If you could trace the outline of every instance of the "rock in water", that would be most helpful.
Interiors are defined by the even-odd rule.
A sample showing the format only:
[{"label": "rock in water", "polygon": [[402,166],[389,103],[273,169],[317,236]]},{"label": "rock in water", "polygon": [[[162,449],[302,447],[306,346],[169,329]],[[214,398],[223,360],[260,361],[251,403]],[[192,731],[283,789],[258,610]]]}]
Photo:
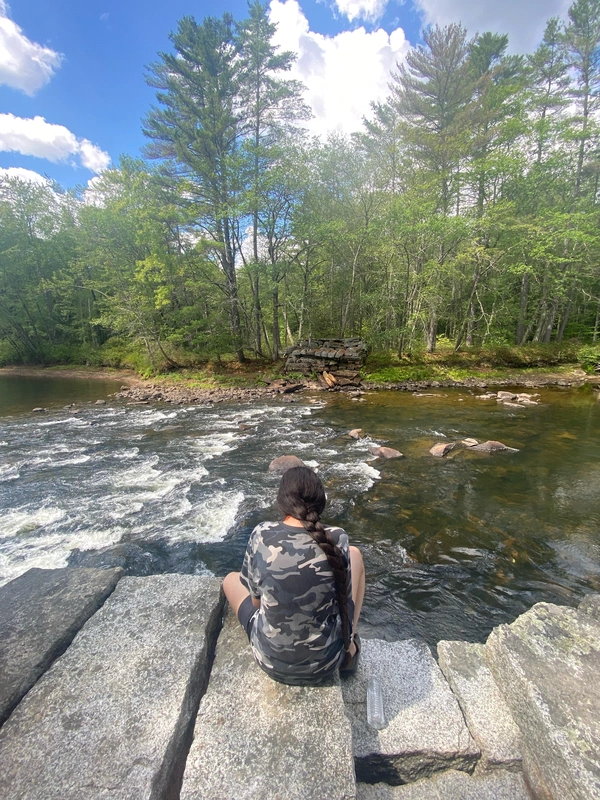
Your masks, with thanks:
[{"label": "rock in water", "polygon": [[468,447],[473,447],[477,446],[479,442],[476,439],[472,438],[467,438],[462,440],[462,444]]},{"label": "rock in water", "polygon": [[168,797],[180,775],[195,708],[207,684],[212,652],[221,618],[220,580],[211,577],[184,575],[159,575],[142,578],[123,578],[104,606],[87,622],[66,651],[27,694],[0,731],[0,797],[24,800],[151,800]]},{"label": "rock in water", "polygon": [[359,439],[364,438],[366,434],[365,434],[364,430],[359,428],[360,429],[354,429],[350,430],[348,434],[351,438],[355,439]]},{"label": "rock in water", "polygon": [[455,443],[451,442],[445,443],[439,443],[433,446],[430,450],[431,455],[435,456],[440,458],[446,455],[447,451],[448,452],[455,447]]},{"label": "rock in water", "polygon": [[339,679],[321,687],[287,686],[273,681],[255,663],[245,634],[235,616],[229,612],[219,639],[208,689],[200,704],[191,748],[187,760],[180,800],[323,800],[348,800],[355,797],[354,766],[350,723],[345,715]]},{"label": "rock in water", "polygon": [[511,401],[516,399],[517,395],[511,392],[505,391],[497,391],[497,399],[501,401]]},{"label": "rock in water", "polygon": [[279,474],[283,474],[288,470],[295,467],[305,466],[304,462],[296,456],[292,455],[283,455],[285,456],[280,456],[273,459],[268,468],[269,472]]},{"label": "rock in water", "polygon": [[501,442],[492,440],[487,441],[477,445],[472,448],[474,450],[486,452],[490,452],[510,450],[516,451],[516,448],[510,448]]},{"label": "rock in water", "polygon": [[374,455],[381,458],[387,459],[391,459],[403,457],[403,454],[399,451],[393,448],[386,447],[380,446],[373,446],[369,448],[369,452]]},{"label": "rock in water", "polygon": [[525,775],[536,796],[558,800],[598,800],[600,796],[600,633],[600,624],[590,612],[590,601],[579,610],[540,602],[510,625],[502,625],[492,631],[484,648],[485,658],[523,736],[523,764]]},{"label": "rock in water", "polygon": [[63,569],[49,570],[34,568],[0,588],[0,725],[4,722],[14,708],[40,677],[67,648],[78,631],[113,591],[123,573],[122,569]]}]

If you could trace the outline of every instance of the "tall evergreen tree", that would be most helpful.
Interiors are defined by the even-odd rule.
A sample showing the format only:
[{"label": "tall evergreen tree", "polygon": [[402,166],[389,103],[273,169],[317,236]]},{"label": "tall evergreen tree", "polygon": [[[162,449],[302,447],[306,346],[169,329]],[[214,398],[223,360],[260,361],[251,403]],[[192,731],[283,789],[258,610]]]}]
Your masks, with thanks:
[{"label": "tall evergreen tree", "polygon": [[198,226],[224,276],[224,289],[228,301],[230,330],[238,360],[244,360],[240,319],[236,267],[236,231],[239,226],[240,207],[239,152],[243,126],[239,99],[242,65],[235,40],[233,17],[225,13],[222,18],[207,17],[200,25],[191,17],[184,17],[178,24],[178,30],[170,36],[175,53],[160,53],[160,61],[150,65],[147,82],[158,90],[157,97],[160,107],[152,109],[145,119],[143,131],[152,141],[146,150],[150,157],[164,160],[170,176],[185,179],[188,196],[196,206]]}]

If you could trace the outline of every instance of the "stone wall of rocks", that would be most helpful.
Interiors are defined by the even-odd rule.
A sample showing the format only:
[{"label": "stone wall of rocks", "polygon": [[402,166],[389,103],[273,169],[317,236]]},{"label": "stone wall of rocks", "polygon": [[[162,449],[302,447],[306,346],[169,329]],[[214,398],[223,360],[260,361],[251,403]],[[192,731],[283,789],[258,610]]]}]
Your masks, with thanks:
[{"label": "stone wall of rocks", "polygon": [[305,375],[316,373],[320,374],[325,371],[335,374],[339,371],[357,372],[363,364],[367,354],[367,345],[361,338],[355,338],[331,339],[317,339],[305,340],[285,349],[286,363],[285,368],[286,372],[299,372]]}]

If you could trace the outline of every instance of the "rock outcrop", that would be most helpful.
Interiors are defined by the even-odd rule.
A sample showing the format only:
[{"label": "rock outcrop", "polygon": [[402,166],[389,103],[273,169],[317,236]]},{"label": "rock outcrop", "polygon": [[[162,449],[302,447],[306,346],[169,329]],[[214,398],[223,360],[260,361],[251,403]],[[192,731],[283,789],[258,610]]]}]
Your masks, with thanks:
[{"label": "rock outcrop", "polygon": [[498,768],[520,771],[522,766],[522,758],[520,734],[503,697],[484,659],[483,652],[483,645],[459,641],[443,641],[438,643],[438,652],[439,664],[454,693],[458,700],[471,733],[482,754],[477,766],[478,773]]},{"label": "rock outcrop", "polygon": [[[41,660],[74,616],[83,625],[70,644],[23,697],[0,730],[0,796],[16,800],[251,800],[526,800],[600,800],[600,595],[588,595],[577,609],[539,603],[511,624],[495,628],[485,645],[456,642],[438,642],[439,667],[424,642],[364,639],[358,673],[352,678],[316,688],[283,686],[271,680],[255,663],[246,637],[235,616],[228,611],[222,631],[223,599],[218,578],[167,574],[141,578],[120,578],[121,570],[33,570],[0,591],[0,617],[4,638],[18,645],[2,651],[6,676],[15,675],[22,664],[26,672],[39,652]],[[376,731],[367,724],[366,686],[369,676],[379,676],[383,687],[385,726]],[[83,624],[77,613],[92,597],[98,610]]]},{"label": "rock outcrop", "polygon": [[543,603],[538,604],[509,625],[498,626],[490,635],[484,649],[485,658],[523,736],[523,766],[528,781],[538,796],[555,800],[597,800],[600,796],[600,627],[597,616],[598,599],[583,603],[580,610]]},{"label": "rock outcrop", "polygon": [[103,570],[95,569],[74,570],[70,569],[45,570],[34,568],[0,588],[0,725],[4,722],[18,703],[47,669],[69,646],[76,634],[112,592],[123,573],[120,569]]},{"label": "rock outcrop", "polygon": [[201,701],[181,792],[181,800],[281,800],[351,800],[355,795],[351,728],[345,713],[339,681],[317,688],[285,686],[270,679],[255,663],[245,634],[235,616],[229,613],[220,636],[208,691]]},{"label": "rock outcrop", "polygon": [[[426,644],[415,640],[388,642],[364,639],[358,673],[343,683],[344,702],[352,724],[357,779],[368,782],[386,781],[391,784],[411,782],[429,776],[440,770],[457,769],[471,772],[481,754],[468,730],[457,701]],[[366,687],[369,675],[378,676],[382,683],[386,726],[378,731],[368,727],[366,711]]]},{"label": "rock outcrop", "polygon": [[86,623],[64,655],[42,677],[14,711],[0,732],[0,796],[18,800],[130,800],[134,798],[157,800],[167,797],[167,788],[178,784],[197,704],[209,680],[210,656],[221,621],[220,581],[214,578],[178,575],[163,575],[143,578],[123,578],[104,606]]}]

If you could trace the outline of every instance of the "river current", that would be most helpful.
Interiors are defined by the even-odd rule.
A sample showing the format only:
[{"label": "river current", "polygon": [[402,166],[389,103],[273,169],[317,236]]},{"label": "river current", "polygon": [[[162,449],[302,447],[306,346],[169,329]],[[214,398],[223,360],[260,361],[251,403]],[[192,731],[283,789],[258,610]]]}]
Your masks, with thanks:
[{"label": "river current", "polygon": [[[0,584],[29,569],[114,563],[117,555],[133,575],[160,571],[223,574],[240,566],[249,532],[261,520],[278,517],[274,504],[278,480],[266,470],[276,455],[296,454],[321,474],[329,497],[325,520],[343,526],[364,554],[368,580],[362,632],[391,639],[419,635],[433,644],[444,637],[483,641],[493,626],[511,620],[540,600],[573,605],[588,591],[600,591],[600,405],[591,390],[541,390],[540,405],[518,410],[474,398],[467,390],[438,390],[430,397],[390,391],[366,393],[363,403],[325,393],[248,404],[182,405],[129,405],[108,396],[119,386],[86,382],[68,388],[57,380],[44,384],[46,393],[54,386],[49,400],[33,403],[22,379],[1,377],[0,382]],[[441,460],[427,452],[435,442],[467,438],[500,440],[518,451],[488,454],[457,447]],[[386,444],[405,453],[402,459],[383,461],[368,453],[372,444]],[[361,426],[369,436],[355,442],[346,432]],[[47,404],[46,412],[32,413],[32,406]],[[89,404],[96,397],[107,397],[106,405]],[[78,411],[63,407],[76,399]]]}]

